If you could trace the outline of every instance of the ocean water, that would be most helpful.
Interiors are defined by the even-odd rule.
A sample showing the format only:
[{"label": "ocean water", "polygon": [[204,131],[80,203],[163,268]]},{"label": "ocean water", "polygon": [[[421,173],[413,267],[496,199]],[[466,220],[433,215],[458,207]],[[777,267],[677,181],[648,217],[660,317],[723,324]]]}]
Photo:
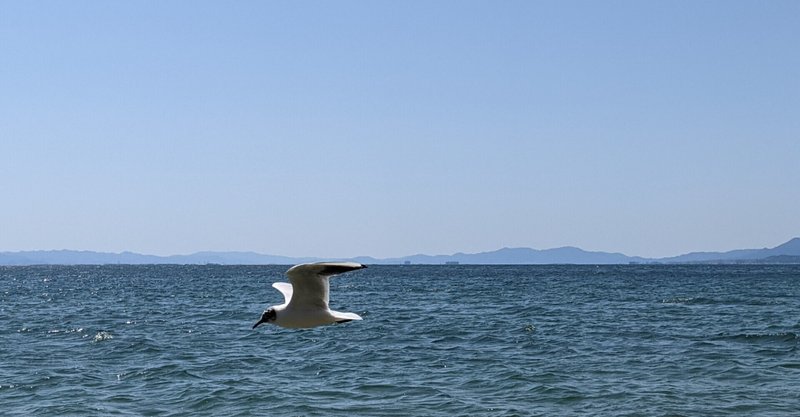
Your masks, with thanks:
[{"label": "ocean water", "polygon": [[268,285],[282,280],[286,266],[60,266],[0,267],[0,416],[246,416],[250,415],[333,416],[795,416],[800,415],[800,266],[460,266],[375,266],[331,279],[331,307],[360,314],[365,320],[306,330],[289,330],[266,325],[250,330],[266,306],[283,302],[281,294]]}]

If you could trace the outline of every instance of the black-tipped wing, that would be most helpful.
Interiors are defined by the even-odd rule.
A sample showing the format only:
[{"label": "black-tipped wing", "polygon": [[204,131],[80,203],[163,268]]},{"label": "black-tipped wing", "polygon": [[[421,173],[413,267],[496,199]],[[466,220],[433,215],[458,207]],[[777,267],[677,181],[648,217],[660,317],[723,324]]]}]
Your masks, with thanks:
[{"label": "black-tipped wing", "polygon": [[300,264],[289,269],[286,274],[293,287],[293,293],[289,303],[291,307],[300,309],[310,307],[321,308],[328,308],[329,298],[329,277],[339,274],[355,270],[366,268],[366,266],[355,262],[319,262],[321,263]]},{"label": "black-tipped wing", "polygon": [[366,266],[362,264],[353,262],[343,262],[339,263],[325,263],[311,264],[311,266],[316,266],[320,267],[319,271],[319,275],[327,276],[331,276],[340,274],[360,269],[366,268]]}]

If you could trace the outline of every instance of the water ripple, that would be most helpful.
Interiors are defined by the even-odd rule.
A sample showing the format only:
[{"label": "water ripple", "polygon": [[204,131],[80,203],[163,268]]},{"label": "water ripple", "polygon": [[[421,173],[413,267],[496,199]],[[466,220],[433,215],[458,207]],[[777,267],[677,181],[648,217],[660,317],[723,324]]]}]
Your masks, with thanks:
[{"label": "water ripple", "polygon": [[281,296],[268,285],[283,278],[285,267],[161,266],[109,266],[0,267],[0,407],[5,415],[171,416],[304,415],[316,416],[481,415],[493,416],[616,415],[730,415],[793,416],[800,405],[795,398],[800,390],[800,323],[795,312],[800,311],[800,267],[694,266],[446,266],[375,267],[333,279],[332,307],[360,313],[364,321],[307,330],[288,330],[265,326],[254,331],[249,328],[267,304],[281,302]]}]

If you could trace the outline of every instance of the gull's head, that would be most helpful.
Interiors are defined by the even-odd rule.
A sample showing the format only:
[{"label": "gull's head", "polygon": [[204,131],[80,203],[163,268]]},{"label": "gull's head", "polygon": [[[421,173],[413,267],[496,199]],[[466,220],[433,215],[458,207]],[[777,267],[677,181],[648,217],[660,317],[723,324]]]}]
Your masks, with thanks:
[{"label": "gull's head", "polygon": [[274,322],[276,318],[276,311],[274,308],[270,308],[265,311],[262,314],[258,322],[254,324],[252,328],[254,329],[263,323],[267,323]]}]

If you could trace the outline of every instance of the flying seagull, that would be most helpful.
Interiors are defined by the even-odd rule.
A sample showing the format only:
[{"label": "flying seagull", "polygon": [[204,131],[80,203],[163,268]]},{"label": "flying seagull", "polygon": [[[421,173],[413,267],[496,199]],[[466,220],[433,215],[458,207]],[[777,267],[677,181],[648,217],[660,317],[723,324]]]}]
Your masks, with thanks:
[{"label": "flying seagull", "polygon": [[331,276],[355,270],[366,268],[363,264],[352,262],[320,262],[296,265],[289,269],[286,273],[290,283],[282,282],[273,283],[272,286],[281,292],[286,300],[283,304],[270,307],[262,313],[260,320],[253,325],[253,329],[263,323],[270,323],[287,328],[307,328],[362,319],[358,314],[329,310],[329,280]]}]

